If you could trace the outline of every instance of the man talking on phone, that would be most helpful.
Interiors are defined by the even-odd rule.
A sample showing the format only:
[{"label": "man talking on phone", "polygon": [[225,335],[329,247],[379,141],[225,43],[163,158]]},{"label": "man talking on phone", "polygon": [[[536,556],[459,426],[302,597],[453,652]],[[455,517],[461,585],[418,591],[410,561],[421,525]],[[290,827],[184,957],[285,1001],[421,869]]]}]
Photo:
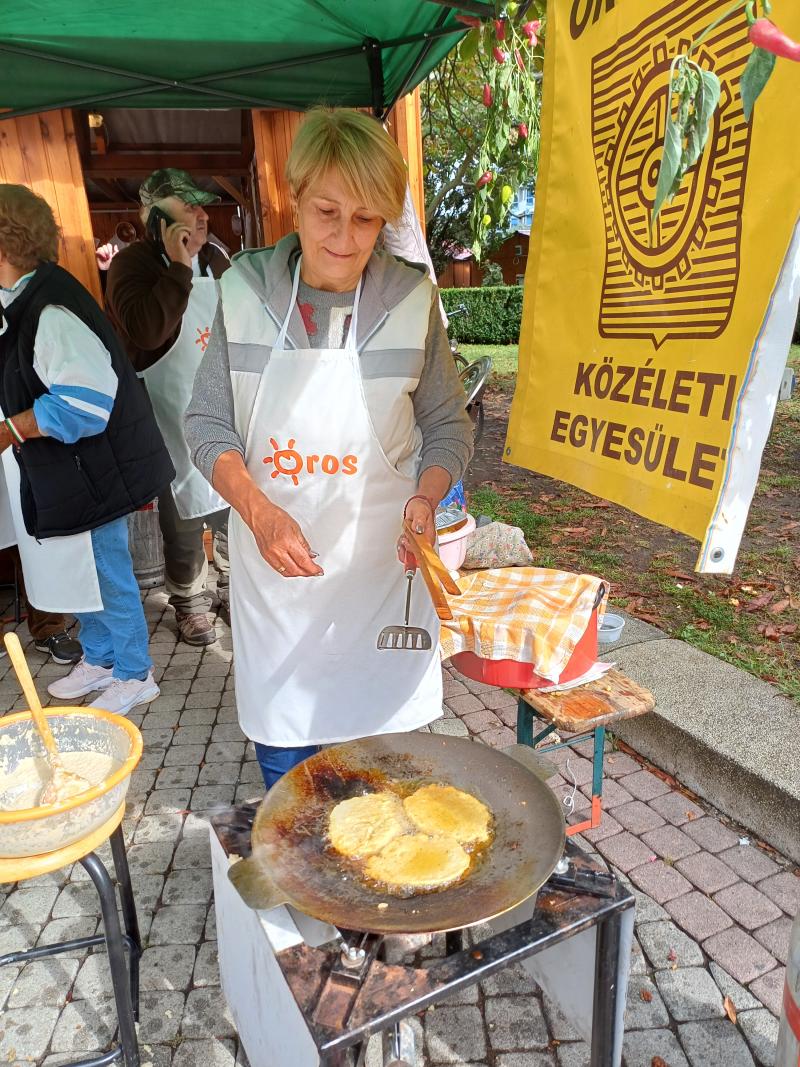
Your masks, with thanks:
[{"label": "man talking on phone", "polygon": [[159,520],[163,539],[167,589],[181,639],[193,645],[208,645],[217,639],[206,582],[208,569],[203,537],[205,526],[215,530],[215,559],[226,570],[227,559],[226,542],[227,505],[192,464],[183,431],[183,417],[191,395],[195,374],[206,348],[218,300],[217,279],[231,263],[223,250],[208,240],[208,217],[204,207],[221,199],[196,185],[187,172],[170,167],[153,172],[140,186],[141,215],[147,237],[122,249],[111,261],[106,290],[107,309],[134,366],[146,384],[159,425],[177,472],[169,491],[158,499]]}]

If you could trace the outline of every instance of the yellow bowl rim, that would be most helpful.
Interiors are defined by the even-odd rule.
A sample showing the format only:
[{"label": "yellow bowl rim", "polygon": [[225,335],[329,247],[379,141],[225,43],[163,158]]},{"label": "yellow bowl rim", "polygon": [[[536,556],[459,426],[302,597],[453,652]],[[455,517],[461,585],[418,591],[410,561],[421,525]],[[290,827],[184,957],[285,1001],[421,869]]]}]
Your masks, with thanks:
[{"label": "yellow bowl rim", "polygon": [[[0,826],[41,819],[56,815],[86,804],[111,790],[133,772],[141,757],[143,749],[143,740],[140,730],[125,717],[104,710],[77,706],[66,706],[43,709],[47,718],[80,715],[84,717],[104,719],[122,728],[128,735],[131,742],[131,752],[117,771],[101,783],[60,803],[12,811],[0,811]],[[27,720],[32,721],[31,711],[27,710],[4,716],[0,721],[0,735],[6,726]]]}]

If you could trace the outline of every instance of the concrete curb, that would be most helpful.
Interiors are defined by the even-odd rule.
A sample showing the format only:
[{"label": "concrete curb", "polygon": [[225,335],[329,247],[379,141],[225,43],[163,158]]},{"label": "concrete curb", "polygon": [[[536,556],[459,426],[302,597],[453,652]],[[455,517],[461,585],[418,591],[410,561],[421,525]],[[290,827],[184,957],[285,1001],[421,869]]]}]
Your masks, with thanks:
[{"label": "concrete curb", "polygon": [[601,658],[615,661],[632,679],[653,691],[657,702],[653,714],[619,724],[615,733],[642,755],[781,852],[800,864],[800,708],[767,683],[627,615],[628,621],[618,644],[600,646]]}]

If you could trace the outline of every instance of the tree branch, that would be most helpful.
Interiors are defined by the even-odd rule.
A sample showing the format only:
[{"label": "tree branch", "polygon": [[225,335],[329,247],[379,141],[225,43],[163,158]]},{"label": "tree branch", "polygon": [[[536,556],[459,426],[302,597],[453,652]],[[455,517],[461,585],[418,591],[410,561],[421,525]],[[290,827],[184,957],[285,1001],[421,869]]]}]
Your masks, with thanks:
[{"label": "tree branch", "polygon": [[459,186],[470,164],[469,156],[462,161],[462,162],[452,180],[440,188],[431,201],[426,207],[426,225],[430,223],[447,195]]}]

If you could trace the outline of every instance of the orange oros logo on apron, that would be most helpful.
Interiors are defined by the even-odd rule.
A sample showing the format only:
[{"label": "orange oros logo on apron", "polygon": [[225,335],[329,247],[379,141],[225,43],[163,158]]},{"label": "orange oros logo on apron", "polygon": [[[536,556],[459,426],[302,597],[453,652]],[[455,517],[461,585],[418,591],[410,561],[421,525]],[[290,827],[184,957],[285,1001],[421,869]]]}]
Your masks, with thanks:
[{"label": "orange oros logo on apron", "polygon": [[295,438],[289,438],[285,449],[280,448],[279,443],[273,436],[268,440],[273,450],[272,455],[265,456],[262,462],[268,465],[273,463],[274,467],[270,475],[274,479],[283,476],[289,477],[296,487],[299,483],[300,476],[327,476],[344,475],[348,476],[356,474],[358,469],[358,457],[353,454],[348,454],[340,458],[330,453],[323,454],[303,454],[295,448]]}]

